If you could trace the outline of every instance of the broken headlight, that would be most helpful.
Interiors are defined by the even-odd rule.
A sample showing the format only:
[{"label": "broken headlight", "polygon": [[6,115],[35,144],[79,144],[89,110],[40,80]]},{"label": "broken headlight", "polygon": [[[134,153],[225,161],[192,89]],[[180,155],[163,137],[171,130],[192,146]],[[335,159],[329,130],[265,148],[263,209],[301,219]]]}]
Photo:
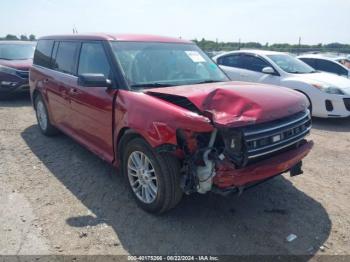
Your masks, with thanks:
[{"label": "broken headlight", "polygon": [[227,157],[237,165],[239,166],[243,164],[244,158],[243,147],[243,135],[241,131],[240,130],[226,129],[220,131],[224,144],[224,155]]}]

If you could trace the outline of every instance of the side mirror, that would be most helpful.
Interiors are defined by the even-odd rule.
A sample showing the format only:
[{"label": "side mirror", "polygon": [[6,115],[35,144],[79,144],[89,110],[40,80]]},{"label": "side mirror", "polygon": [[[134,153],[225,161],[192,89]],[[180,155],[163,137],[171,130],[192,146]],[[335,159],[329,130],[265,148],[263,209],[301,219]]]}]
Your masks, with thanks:
[{"label": "side mirror", "polygon": [[269,67],[265,67],[262,69],[262,73],[269,74],[275,74],[275,70],[271,67],[267,66]]},{"label": "side mirror", "polygon": [[111,80],[107,79],[103,74],[99,74],[87,73],[88,74],[83,74],[79,75],[78,79],[78,83],[80,86],[91,87],[111,87],[112,85],[112,84]]}]

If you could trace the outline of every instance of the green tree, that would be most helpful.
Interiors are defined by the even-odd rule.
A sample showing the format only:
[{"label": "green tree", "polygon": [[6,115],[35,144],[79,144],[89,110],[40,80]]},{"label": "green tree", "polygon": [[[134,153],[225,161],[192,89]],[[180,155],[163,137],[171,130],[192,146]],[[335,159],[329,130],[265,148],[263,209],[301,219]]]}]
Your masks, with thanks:
[{"label": "green tree", "polygon": [[32,34],[29,35],[29,40],[31,41],[35,41],[36,40],[36,36]]},{"label": "green tree", "polygon": [[16,35],[8,34],[7,34],[5,38],[7,40],[19,40],[17,36]]},{"label": "green tree", "polygon": [[28,37],[25,35],[21,35],[20,38],[22,41],[28,41]]}]

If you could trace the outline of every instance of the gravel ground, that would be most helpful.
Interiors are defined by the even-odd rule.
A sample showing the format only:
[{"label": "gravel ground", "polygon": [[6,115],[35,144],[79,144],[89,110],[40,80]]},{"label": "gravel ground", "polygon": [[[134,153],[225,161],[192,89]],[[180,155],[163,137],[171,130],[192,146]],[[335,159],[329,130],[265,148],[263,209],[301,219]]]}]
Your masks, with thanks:
[{"label": "gravel ground", "polygon": [[[126,181],[114,171],[112,167],[66,136],[60,135],[54,138],[47,138],[40,134],[28,97],[18,97],[8,101],[0,101],[0,255],[21,254],[144,254],[237,254],[241,255],[252,254],[350,254],[350,119],[340,120],[330,120],[314,119],[314,127],[310,137],[315,143],[314,151],[304,160],[304,175],[292,178],[286,174],[245,192],[241,196],[193,195],[186,197],[176,209],[162,216],[155,216],[145,213],[137,207],[126,187]],[[286,241],[286,236],[294,234],[298,237],[292,242]]]}]

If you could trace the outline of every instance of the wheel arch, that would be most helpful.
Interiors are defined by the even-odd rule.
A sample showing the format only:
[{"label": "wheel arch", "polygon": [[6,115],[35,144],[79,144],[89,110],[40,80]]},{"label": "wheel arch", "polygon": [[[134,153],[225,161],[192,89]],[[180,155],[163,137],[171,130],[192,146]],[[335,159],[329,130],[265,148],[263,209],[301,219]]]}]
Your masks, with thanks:
[{"label": "wheel arch", "polygon": [[32,94],[32,104],[34,109],[36,109],[35,101],[38,96],[40,95],[42,96],[41,92],[37,89],[35,89]]},{"label": "wheel arch", "polygon": [[131,140],[138,137],[144,139],[147,143],[147,140],[139,133],[133,129],[129,127],[123,127],[119,132],[116,139],[115,146],[116,150],[115,151],[115,159],[117,160],[117,164],[121,163],[122,157],[122,148],[126,146]]},{"label": "wheel arch", "polygon": [[307,92],[302,91],[299,89],[293,89],[296,91],[303,94],[304,95],[305,95],[309,102],[310,106],[309,105],[310,113],[311,115],[312,112],[312,103],[311,99],[308,94],[305,93]]}]

